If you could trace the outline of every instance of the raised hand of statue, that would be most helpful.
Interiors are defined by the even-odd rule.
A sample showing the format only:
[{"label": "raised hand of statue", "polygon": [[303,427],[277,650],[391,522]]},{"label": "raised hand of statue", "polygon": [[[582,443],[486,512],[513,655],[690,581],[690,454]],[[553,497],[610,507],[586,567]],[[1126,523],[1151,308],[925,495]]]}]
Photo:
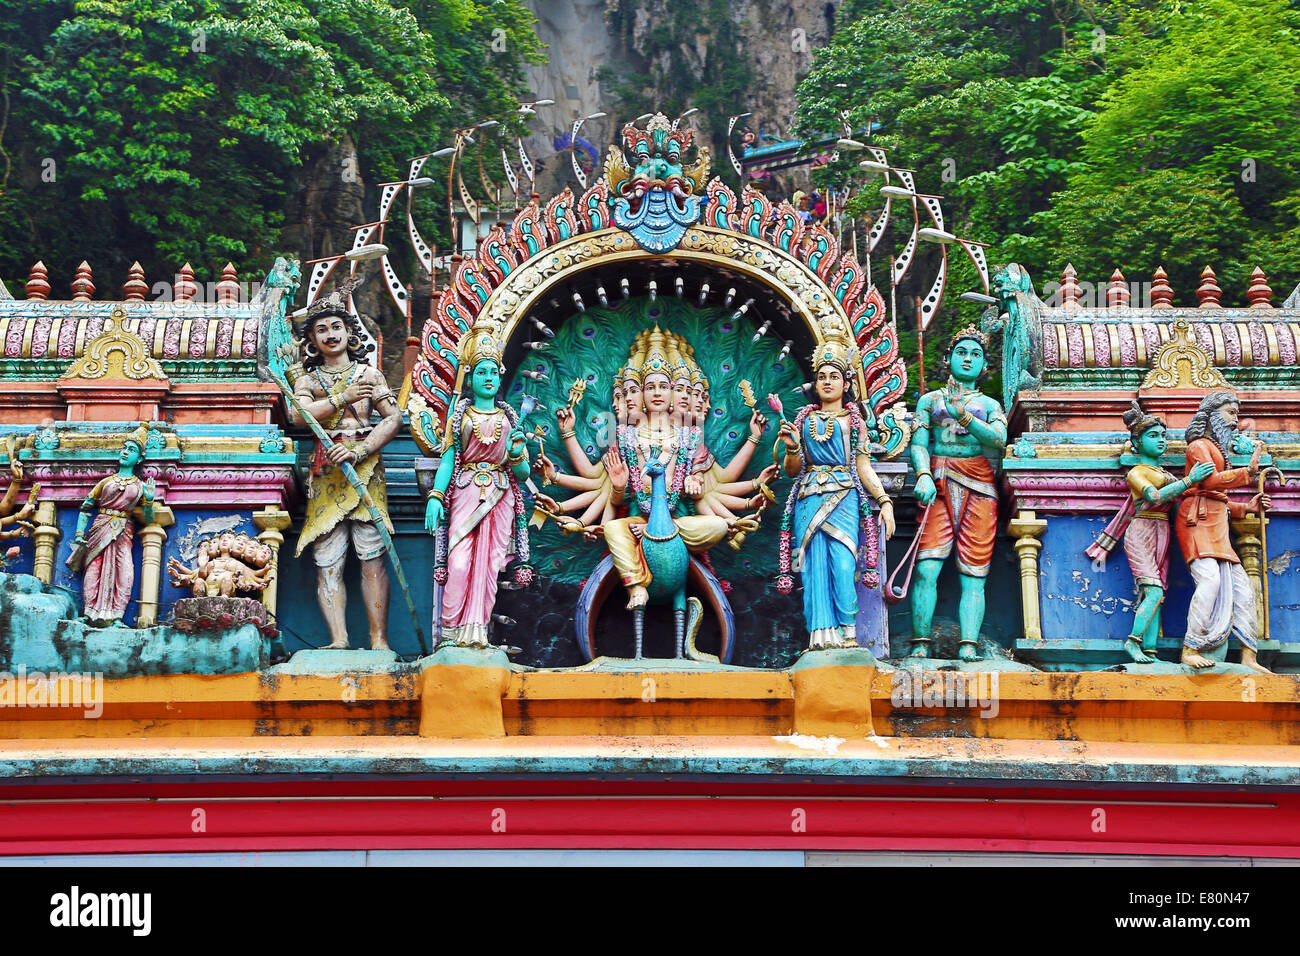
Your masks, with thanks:
[{"label": "raised hand of statue", "polygon": [[615,449],[611,448],[602,458],[613,487],[615,491],[622,492],[626,490],[630,474],[627,464]]},{"label": "raised hand of statue", "polygon": [[1252,476],[1259,472],[1261,458],[1264,450],[1264,446],[1262,442],[1255,442],[1248,468]]},{"label": "raised hand of statue", "polygon": [[24,475],[22,463],[18,458],[16,452],[9,458],[9,469],[11,477],[14,481],[21,481]]},{"label": "raised hand of statue", "polygon": [[526,454],[527,442],[526,433],[520,428],[515,428],[510,434],[508,439],[509,449],[509,455],[513,458],[518,458]]},{"label": "raised hand of statue", "polygon": [[573,408],[569,406],[565,406],[557,409],[555,415],[562,434],[573,431],[575,426],[576,416]]},{"label": "raised hand of statue", "polygon": [[701,495],[703,491],[703,480],[701,476],[697,474],[693,474],[686,477],[683,482],[683,490],[688,496],[697,497]]},{"label": "raised hand of statue", "polygon": [[773,480],[777,477],[778,469],[775,464],[771,464],[762,469],[755,480],[757,486],[769,486]]},{"label": "raised hand of statue", "polygon": [[355,382],[346,388],[343,394],[343,401],[347,404],[352,404],[363,399],[370,399],[374,391],[374,385],[370,383],[360,382]]},{"label": "raised hand of statue", "polygon": [[931,476],[927,474],[923,474],[917,480],[914,491],[915,496],[917,500],[921,505],[926,506],[931,505],[937,496],[937,488]]},{"label": "raised hand of statue", "polygon": [[553,483],[558,472],[554,464],[544,452],[539,452],[534,463],[534,470],[542,476],[544,483],[548,484]]},{"label": "raised hand of statue", "polygon": [[143,500],[147,503],[152,503],[156,497],[156,488],[154,478],[150,476],[145,482],[143,488]]},{"label": "raised hand of statue", "polygon": [[768,419],[755,408],[751,416],[749,424],[750,434],[753,439],[757,442],[761,438],[765,430]]},{"label": "raised hand of statue", "polygon": [[1247,507],[1247,511],[1252,514],[1261,514],[1271,508],[1271,498],[1266,494],[1256,494],[1250,501]]},{"label": "raised hand of statue", "polygon": [[799,441],[793,421],[783,420],[780,426],[778,434],[778,440],[782,442],[785,446],[787,454],[796,451],[799,445]]},{"label": "raised hand of statue", "polygon": [[1190,472],[1186,476],[1189,484],[1195,484],[1204,480],[1214,474],[1215,468],[1212,462],[1200,462],[1194,466]]},{"label": "raised hand of statue", "polygon": [[430,496],[427,502],[424,525],[426,532],[430,534],[436,534],[442,522],[443,514],[443,503],[433,496]]}]

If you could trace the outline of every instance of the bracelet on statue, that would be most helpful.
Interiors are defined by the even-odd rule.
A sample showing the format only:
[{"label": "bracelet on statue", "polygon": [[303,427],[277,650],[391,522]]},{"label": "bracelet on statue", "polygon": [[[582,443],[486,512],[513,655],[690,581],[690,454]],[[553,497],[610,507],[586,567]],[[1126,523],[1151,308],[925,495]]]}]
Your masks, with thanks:
[{"label": "bracelet on statue", "polygon": [[513,466],[524,462],[527,458],[526,451],[517,456],[507,454],[507,464]]},{"label": "bracelet on statue", "polygon": [[343,393],[342,392],[328,396],[330,404],[332,405],[335,410],[341,409],[344,403]]},{"label": "bracelet on statue", "polygon": [[751,442],[755,444],[760,444],[760,438],[757,438],[751,434],[746,438],[746,442]]},{"label": "bracelet on statue", "polygon": [[958,419],[959,424],[964,428],[969,426],[975,418],[972,413],[968,411],[964,411]]},{"label": "bracelet on statue", "polygon": [[928,469],[918,472],[918,482],[921,477],[925,477],[930,478],[932,482],[934,480],[932,472]]},{"label": "bracelet on statue", "polygon": [[445,503],[445,498],[444,493],[435,488],[429,492],[429,497],[437,500],[441,503]]},{"label": "bracelet on statue", "polygon": [[878,505],[882,506],[887,503],[892,504],[891,500],[888,494],[883,494],[883,493],[874,499]]},{"label": "bracelet on statue", "polygon": [[567,431],[561,431],[560,436],[562,439],[566,439],[575,437],[575,433],[572,429]]}]

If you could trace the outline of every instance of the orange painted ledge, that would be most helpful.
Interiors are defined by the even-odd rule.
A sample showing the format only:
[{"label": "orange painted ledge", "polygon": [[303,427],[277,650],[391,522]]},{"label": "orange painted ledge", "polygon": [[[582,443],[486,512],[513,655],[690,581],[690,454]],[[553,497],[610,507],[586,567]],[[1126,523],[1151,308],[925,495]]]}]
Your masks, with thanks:
[{"label": "orange painted ledge", "polygon": [[[296,675],[270,674],[146,676],[102,682],[103,700],[63,706],[0,706],[0,740],[154,739],[311,737],[548,738],[648,737],[652,736],[762,738],[798,733],[852,739],[872,736],[985,738],[1006,741],[1060,741],[1252,746],[1300,746],[1300,684],[1285,676],[1000,673],[995,689],[988,674],[968,675],[970,698],[943,702],[895,699],[894,677],[868,666],[809,667],[793,671],[658,672],[516,671],[501,667],[443,666],[390,674]],[[932,672],[922,678],[953,679],[953,672]]]}]

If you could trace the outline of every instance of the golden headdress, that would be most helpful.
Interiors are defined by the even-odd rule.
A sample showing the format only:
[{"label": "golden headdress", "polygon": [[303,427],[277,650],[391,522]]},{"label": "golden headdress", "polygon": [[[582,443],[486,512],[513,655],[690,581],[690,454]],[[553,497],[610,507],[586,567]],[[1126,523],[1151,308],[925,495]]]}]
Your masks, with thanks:
[{"label": "golden headdress", "polygon": [[837,368],[846,379],[855,374],[861,362],[858,349],[839,329],[833,329],[825,333],[825,338],[816,346],[809,360],[814,374],[818,368],[827,365]]},{"label": "golden headdress", "polygon": [[969,324],[952,338],[949,351],[960,341],[965,340],[972,340],[977,342],[986,353],[988,351],[989,339],[988,335],[982,332],[973,324]]},{"label": "golden headdress", "polygon": [[638,369],[639,377],[642,383],[650,374],[662,374],[671,380],[673,365],[670,355],[670,346],[668,335],[656,325],[647,337],[645,349],[641,356]]},{"label": "golden headdress", "polygon": [[461,367],[464,372],[471,372],[478,363],[485,360],[494,360],[499,366],[503,365],[502,347],[496,323],[480,317],[462,338],[460,345]]},{"label": "golden headdress", "polygon": [[142,457],[146,449],[150,431],[150,426],[146,423],[142,423],[132,432],[128,435],[123,444],[132,443],[136,444],[140,450]]}]

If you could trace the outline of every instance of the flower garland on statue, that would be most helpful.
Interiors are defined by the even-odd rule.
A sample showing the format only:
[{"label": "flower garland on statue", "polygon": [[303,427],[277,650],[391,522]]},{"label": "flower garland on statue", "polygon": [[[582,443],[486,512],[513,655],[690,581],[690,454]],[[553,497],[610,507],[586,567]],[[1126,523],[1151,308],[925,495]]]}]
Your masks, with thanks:
[{"label": "flower garland on statue", "polygon": [[[670,513],[676,513],[689,464],[694,458],[701,437],[699,428],[678,428],[672,482],[668,490],[668,502]],[[643,465],[640,452],[638,435],[635,426],[620,431],[618,438],[620,451],[629,467],[629,482],[634,492],[640,513],[648,516],[652,494],[644,490]],[[682,439],[682,432],[686,432],[686,440]]]},{"label": "flower garland on statue", "polygon": [[[527,529],[527,517],[522,490],[516,476],[508,466],[505,470],[509,488],[513,492],[514,510],[514,555],[517,561],[513,571],[514,582],[521,587],[531,584],[533,577],[533,567],[529,564],[530,554],[530,544]],[[468,402],[461,401],[456,403],[449,427],[453,451],[453,475],[460,472],[462,465],[462,450],[459,438]],[[448,538],[446,513],[435,538],[435,557],[434,580],[440,585],[445,585],[448,577],[446,564]],[[507,434],[517,426],[518,414],[505,401],[497,400],[495,406],[506,414]],[[474,422],[473,426],[478,432],[478,425]],[[480,431],[479,436],[482,442],[483,437]]]},{"label": "flower garland on statue", "polygon": [[[860,526],[863,542],[861,550],[862,583],[870,589],[879,585],[878,562],[879,543],[875,517],[856,467],[856,455],[870,452],[863,439],[865,425],[857,402],[846,402],[849,434],[857,438],[856,442],[850,440],[850,447],[856,446],[856,454],[850,454],[847,469],[858,497],[860,508]],[[801,469],[794,479],[783,510],[779,534],[779,563],[775,586],[780,594],[789,594],[793,592],[795,584],[792,572],[792,529],[794,508],[807,472],[807,460],[801,456]],[[818,406],[810,404],[803,407],[797,414],[793,422],[797,436],[802,434],[803,426],[809,416]]]}]

